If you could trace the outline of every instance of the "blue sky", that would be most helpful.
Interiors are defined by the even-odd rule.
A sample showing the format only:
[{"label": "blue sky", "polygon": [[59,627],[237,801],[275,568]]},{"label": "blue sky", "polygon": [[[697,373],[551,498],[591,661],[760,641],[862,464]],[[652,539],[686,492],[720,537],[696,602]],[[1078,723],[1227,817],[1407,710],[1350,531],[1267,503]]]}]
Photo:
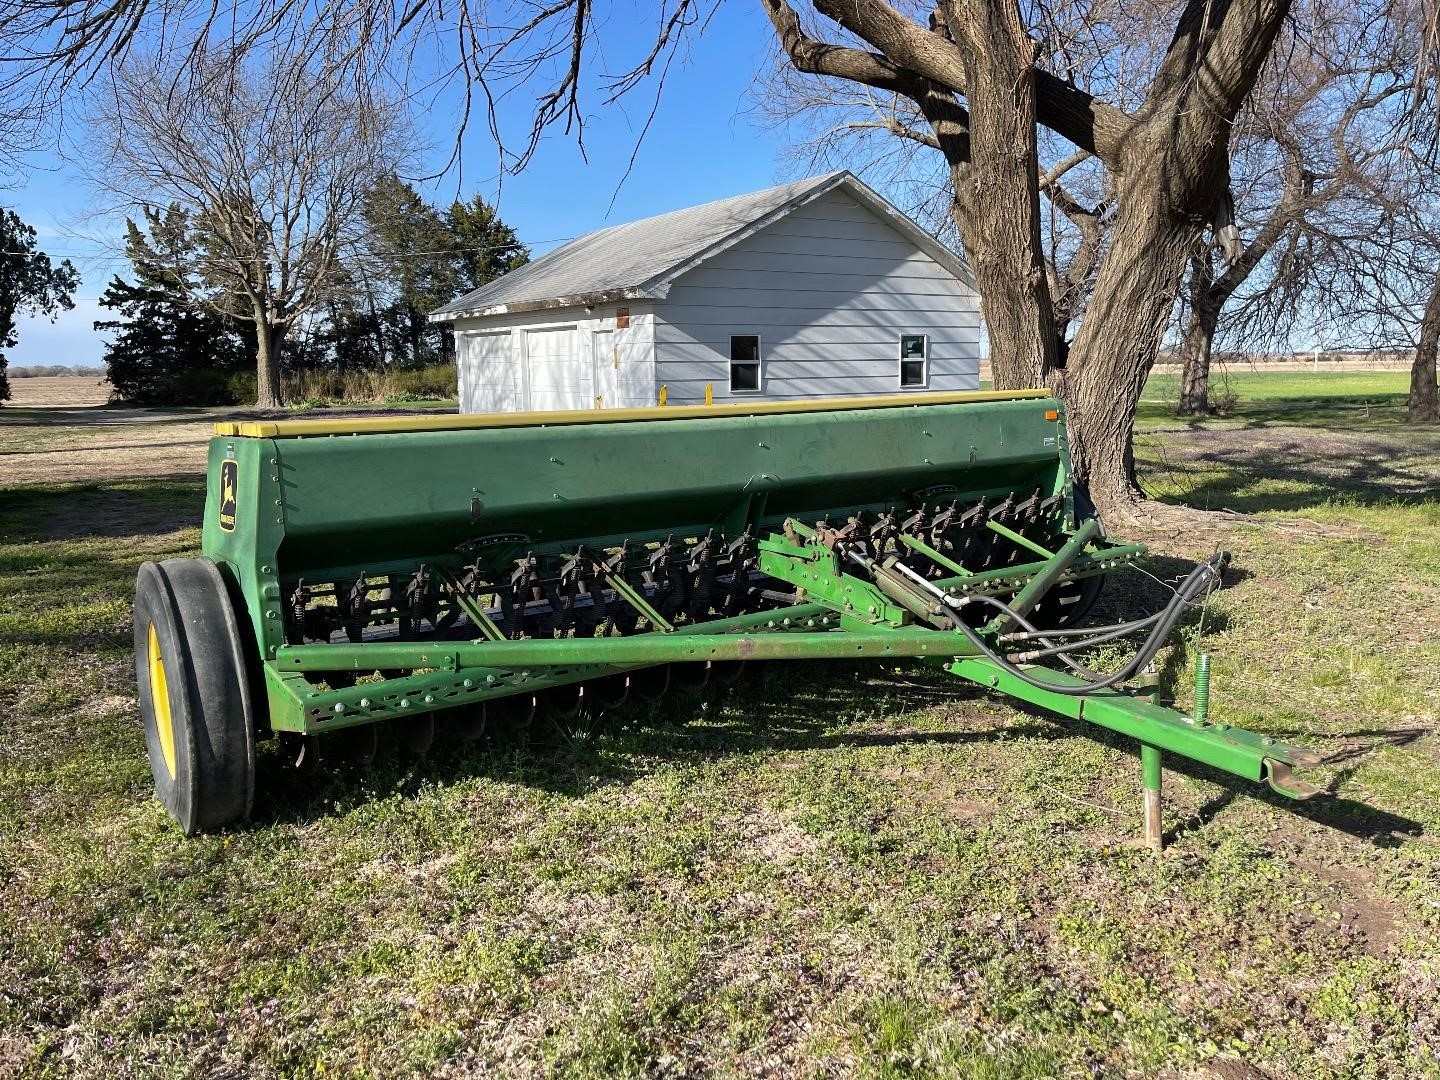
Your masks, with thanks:
[{"label": "blue sky", "polygon": [[[597,228],[762,188],[792,177],[783,161],[784,133],[770,130],[755,115],[749,91],[756,72],[769,64],[774,36],[757,5],[722,3],[703,35],[694,36],[670,75],[659,108],[629,178],[615,193],[652,100],[647,87],[619,106],[603,106],[596,91],[585,98],[587,163],[572,140],[557,130],[547,140],[525,174],[507,178],[499,194],[500,213],[537,255],[563,240]],[[100,364],[105,340],[91,329],[93,320],[112,316],[95,302],[113,274],[129,265],[112,251],[123,231],[121,220],[93,217],[93,197],[82,178],[56,154],[36,156],[22,187],[0,191],[0,205],[11,206],[39,232],[41,247],[53,256],[70,256],[84,276],[74,307],[53,325],[40,318],[21,322],[18,346],[7,352],[10,364]],[[496,196],[495,153],[487,131],[477,123],[466,137],[461,170],[422,187],[439,204],[478,191],[493,200]],[[437,165],[450,152],[458,110],[443,104],[429,112],[421,133],[437,146]],[[644,19],[616,18],[601,28],[601,43],[619,33],[638,35],[650,29]]]}]

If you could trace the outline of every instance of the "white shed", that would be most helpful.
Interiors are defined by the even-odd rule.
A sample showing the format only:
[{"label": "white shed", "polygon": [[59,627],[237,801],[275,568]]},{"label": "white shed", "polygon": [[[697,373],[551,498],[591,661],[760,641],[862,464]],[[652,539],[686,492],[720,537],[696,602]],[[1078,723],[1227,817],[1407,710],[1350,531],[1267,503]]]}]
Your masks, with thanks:
[{"label": "white shed", "polygon": [[977,389],[980,352],[979,297],[964,261],[848,172],[838,172],[586,234],[432,313],[431,321],[454,321],[461,412],[607,408],[698,403],[707,400],[775,399]]}]

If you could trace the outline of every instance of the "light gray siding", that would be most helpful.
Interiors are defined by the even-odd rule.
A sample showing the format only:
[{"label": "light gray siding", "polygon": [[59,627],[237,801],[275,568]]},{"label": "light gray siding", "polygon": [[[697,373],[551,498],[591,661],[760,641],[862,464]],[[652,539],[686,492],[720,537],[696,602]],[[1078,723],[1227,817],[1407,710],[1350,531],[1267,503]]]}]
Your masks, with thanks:
[{"label": "light gray siding", "polygon": [[899,338],[906,333],[928,335],[929,391],[977,389],[980,352],[979,297],[909,240],[842,191],[833,190],[809,202],[676,279],[665,299],[655,305],[654,338],[657,376],[674,404],[702,401],[708,383],[719,401],[729,397],[729,343],[732,335],[759,335],[764,369],[762,397],[773,398],[891,393],[899,391]]}]

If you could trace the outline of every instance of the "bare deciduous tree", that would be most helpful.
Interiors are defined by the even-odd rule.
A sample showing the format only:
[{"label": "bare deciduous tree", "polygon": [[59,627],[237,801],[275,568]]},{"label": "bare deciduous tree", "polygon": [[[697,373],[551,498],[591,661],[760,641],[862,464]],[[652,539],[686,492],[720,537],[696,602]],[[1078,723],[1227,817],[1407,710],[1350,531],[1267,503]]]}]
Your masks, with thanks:
[{"label": "bare deciduous tree", "polygon": [[166,75],[137,55],[117,66],[93,101],[89,127],[98,152],[89,161],[95,183],[130,208],[174,207],[184,214],[190,234],[184,243],[159,246],[146,256],[170,269],[196,302],[255,324],[258,348],[257,393],[262,408],[280,405],[280,361],[288,333],[345,281],[339,264],[358,239],[360,208],[375,179],[396,169],[408,144],[395,113],[356,93],[333,71],[206,50],[192,55],[183,69]]},{"label": "bare deciduous tree", "polygon": [[1304,0],[1253,100],[1237,122],[1235,158],[1242,245],[1239,257],[1219,267],[1208,244],[1200,246],[1192,257],[1181,352],[1183,365],[1178,411],[1183,415],[1207,414],[1211,355],[1224,308],[1238,298],[1226,329],[1227,339],[1275,344],[1335,303],[1327,295],[1337,269],[1336,260],[1355,256],[1350,237],[1363,234],[1386,201],[1380,187],[1396,166],[1395,157],[1409,152],[1411,132],[1405,118],[1415,83],[1416,38],[1409,28],[1383,22],[1376,11],[1341,0]]},{"label": "bare deciduous tree", "polygon": [[[1229,184],[1229,137],[1233,122],[1264,64],[1289,8],[1288,0],[1190,0],[1178,13],[1169,45],[1145,84],[1143,99],[1134,109],[1105,101],[1037,65],[1040,43],[1015,3],[951,0],[939,4],[925,27],[882,2],[815,0],[813,7],[839,39],[821,39],[785,0],[762,0],[787,54],[801,71],[859,82],[909,97],[925,118],[951,168],[957,229],[971,254],[990,332],[992,370],[999,387],[1047,381],[1067,400],[1076,473],[1101,508],[1118,518],[1135,515],[1138,499],[1131,442],[1135,404],[1154,361],[1190,252],[1224,206]],[[1113,190],[1114,221],[1079,332],[1066,358],[1060,356],[1041,240],[1037,122],[1104,164]]]},{"label": "bare deciduous tree", "polygon": [[1408,418],[1413,423],[1440,423],[1440,395],[1437,391],[1437,353],[1440,349],[1440,270],[1431,279],[1429,294],[1422,313],[1412,365],[1410,390],[1408,400]]}]

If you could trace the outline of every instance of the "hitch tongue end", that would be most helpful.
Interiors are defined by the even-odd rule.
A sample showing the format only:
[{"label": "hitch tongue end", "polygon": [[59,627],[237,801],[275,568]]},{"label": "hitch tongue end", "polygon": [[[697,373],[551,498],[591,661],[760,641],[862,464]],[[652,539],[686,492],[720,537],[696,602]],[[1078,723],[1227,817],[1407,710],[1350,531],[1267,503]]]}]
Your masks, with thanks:
[{"label": "hitch tongue end", "polygon": [[[1311,799],[1324,793],[1324,789],[1293,777],[1292,764],[1271,758],[1264,758],[1265,780],[1274,791],[1289,798],[1301,801]],[[1320,755],[1313,755],[1317,760],[1301,764],[1318,763]]]}]

